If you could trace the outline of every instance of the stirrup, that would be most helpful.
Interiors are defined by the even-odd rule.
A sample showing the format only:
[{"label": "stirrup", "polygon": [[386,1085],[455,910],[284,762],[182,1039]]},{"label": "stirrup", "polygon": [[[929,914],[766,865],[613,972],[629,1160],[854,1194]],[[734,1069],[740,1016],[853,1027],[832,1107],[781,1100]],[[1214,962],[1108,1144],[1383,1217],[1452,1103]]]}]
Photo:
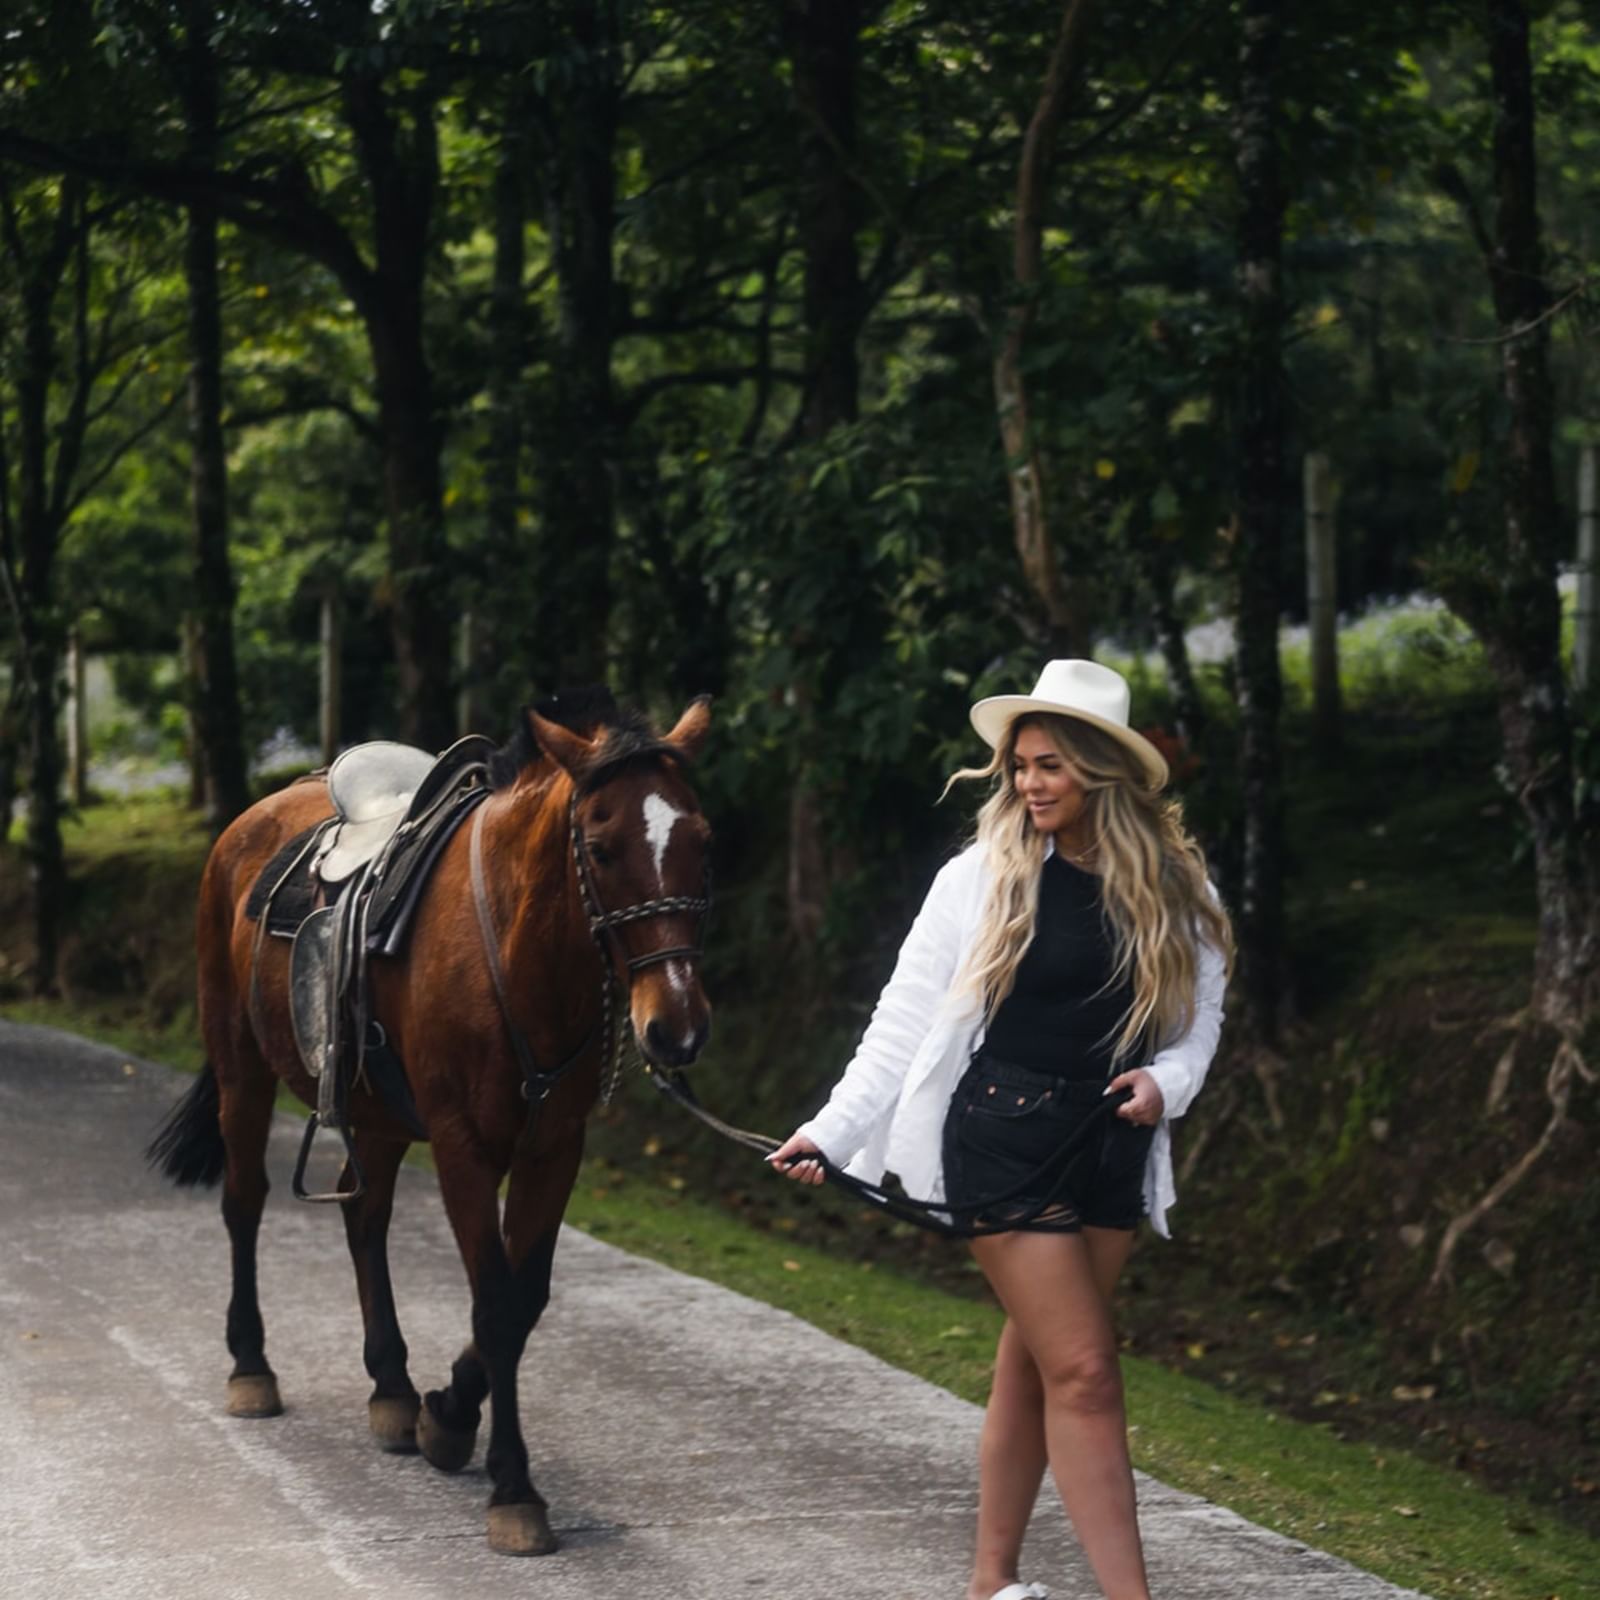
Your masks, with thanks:
[{"label": "stirrup", "polygon": [[347,1130],[342,1121],[329,1124],[339,1133],[354,1180],[352,1189],[317,1193],[308,1192],[304,1185],[304,1176],[315,1135],[321,1122],[320,1112],[312,1111],[308,1118],[291,1183],[292,1193],[297,1200],[314,1203],[343,1203],[360,1197],[364,1191],[364,1175]]}]

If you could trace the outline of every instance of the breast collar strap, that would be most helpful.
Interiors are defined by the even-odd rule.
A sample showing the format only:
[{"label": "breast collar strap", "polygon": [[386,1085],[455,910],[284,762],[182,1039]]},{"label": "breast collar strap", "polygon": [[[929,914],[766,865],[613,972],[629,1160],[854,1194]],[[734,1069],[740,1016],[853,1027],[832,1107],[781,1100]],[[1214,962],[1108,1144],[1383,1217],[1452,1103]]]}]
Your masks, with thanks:
[{"label": "breast collar strap", "polygon": [[577,1062],[590,1047],[609,1021],[611,1010],[609,1002],[604,1006],[602,1019],[569,1056],[554,1068],[546,1070],[539,1066],[528,1040],[513,1018],[508,1001],[507,988],[497,935],[483,871],[481,835],[486,806],[479,806],[473,821],[470,842],[470,870],[475,908],[486,959],[503,1022],[523,1078],[522,1091],[525,1100],[535,1107],[547,1097],[555,1085]]}]

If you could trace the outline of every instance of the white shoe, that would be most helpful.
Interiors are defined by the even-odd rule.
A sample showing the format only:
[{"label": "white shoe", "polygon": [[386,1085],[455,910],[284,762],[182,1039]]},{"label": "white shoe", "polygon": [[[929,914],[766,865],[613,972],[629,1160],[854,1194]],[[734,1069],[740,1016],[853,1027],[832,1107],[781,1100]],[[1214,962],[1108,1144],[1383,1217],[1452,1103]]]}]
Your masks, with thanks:
[{"label": "white shoe", "polygon": [[1038,1582],[1025,1584],[1018,1582],[1003,1587],[992,1596],[990,1600],[1049,1600],[1049,1590]]}]

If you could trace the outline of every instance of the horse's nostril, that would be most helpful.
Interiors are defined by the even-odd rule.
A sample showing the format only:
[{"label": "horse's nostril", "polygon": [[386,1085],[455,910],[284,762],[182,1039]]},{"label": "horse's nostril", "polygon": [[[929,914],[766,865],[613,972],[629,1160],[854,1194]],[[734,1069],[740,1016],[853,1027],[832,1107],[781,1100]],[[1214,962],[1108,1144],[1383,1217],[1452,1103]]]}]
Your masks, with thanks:
[{"label": "horse's nostril", "polygon": [[644,1041],[647,1053],[656,1061],[665,1065],[685,1065],[695,1060],[706,1042],[709,1030],[707,1022],[701,1022],[682,1036],[674,1037],[656,1020],[652,1019],[646,1026]]}]

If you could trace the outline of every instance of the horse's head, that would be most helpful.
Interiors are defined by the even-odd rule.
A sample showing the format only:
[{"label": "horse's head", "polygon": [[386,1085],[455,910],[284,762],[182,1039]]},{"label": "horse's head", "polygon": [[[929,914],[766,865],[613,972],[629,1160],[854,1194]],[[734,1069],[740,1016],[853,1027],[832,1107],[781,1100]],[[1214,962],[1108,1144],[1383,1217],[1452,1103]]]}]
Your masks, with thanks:
[{"label": "horse's head", "polygon": [[571,817],[577,882],[603,954],[627,992],[632,1027],[644,1055],[659,1065],[681,1066],[696,1060],[709,1034],[710,1007],[701,982],[701,944],[709,898],[708,860],[711,833],[683,768],[701,749],[710,727],[709,698],[694,701],[668,734],[657,737],[641,723],[626,721],[594,729],[592,736],[528,711],[529,729],[538,747],[572,779]]}]

